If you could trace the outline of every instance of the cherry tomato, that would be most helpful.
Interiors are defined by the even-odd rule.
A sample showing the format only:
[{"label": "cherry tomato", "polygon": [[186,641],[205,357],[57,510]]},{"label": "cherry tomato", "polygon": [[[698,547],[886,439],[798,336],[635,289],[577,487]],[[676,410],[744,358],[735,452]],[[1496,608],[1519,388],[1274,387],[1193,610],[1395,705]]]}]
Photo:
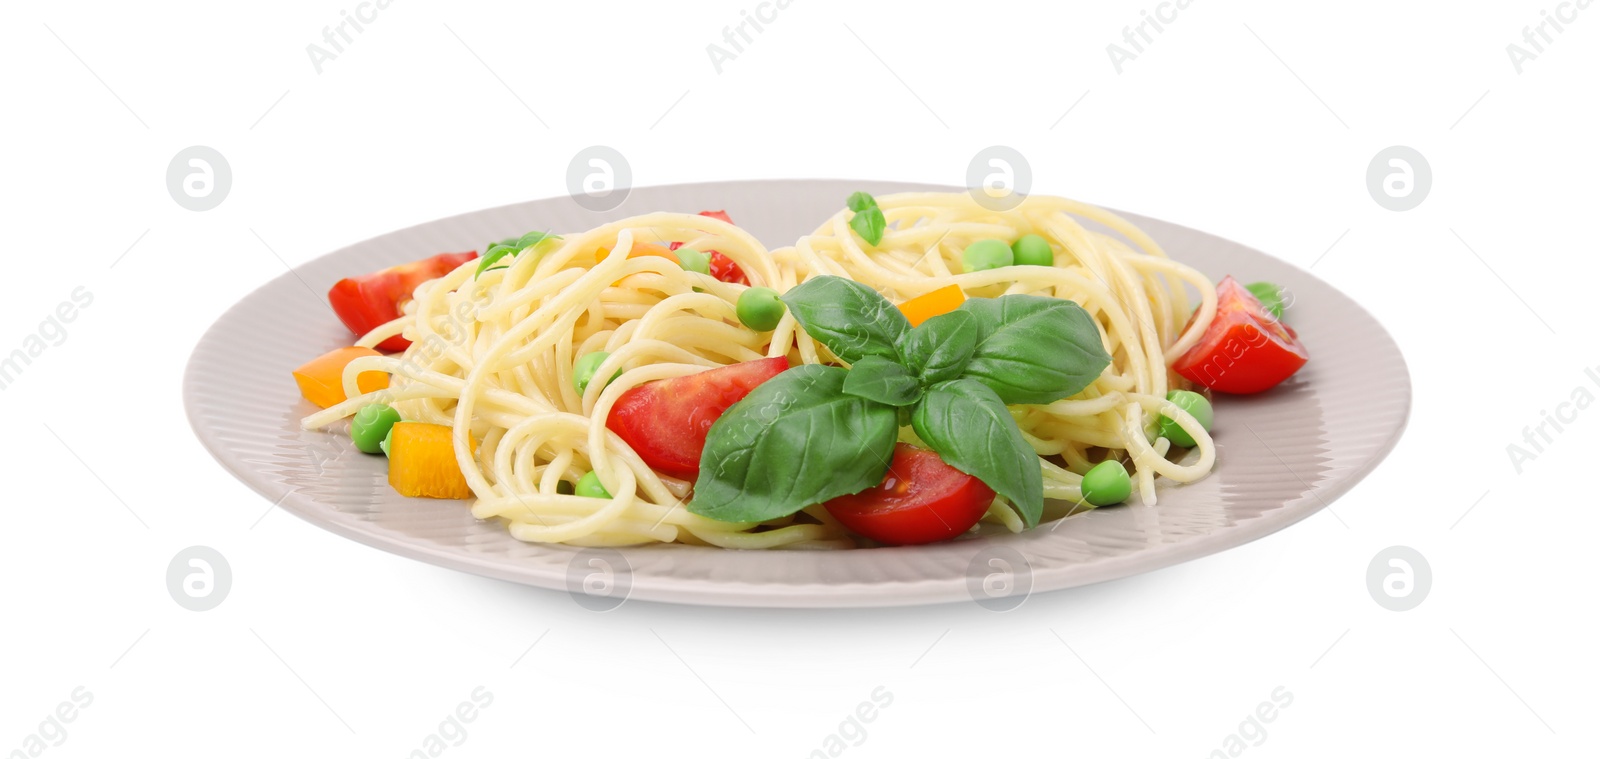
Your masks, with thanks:
[{"label": "cherry tomato", "polygon": [[981,481],[948,465],[933,451],[897,442],[889,468],[880,484],[858,493],[835,498],[824,504],[828,512],[852,532],[891,545],[923,544],[952,538],[967,531],[985,514],[995,498],[995,492]]},{"label": "cherry tomato", "polygon": [[[477,258],[477,251],[462,253],[445,253],[352,278],[345,278],[336,283],[328,294],[329,302],[338,317],[358,337],[374,329],[401,316],[401,304],[412,297],[416,287],[424,282],[443,276],[467,261]],[[411,342],[397,335],[386,339],[377,346],[380,350],[392,352],[405,350]]]},{"label": "cherry tomato", "polygon": [[[708,251],[710,260],[709,271],[710,275],[722,282],[746,285],[750,284],[748,278],[741,268],[729,258],[717,251]],[[715,218],[730,224],[733,223],[730,217],[722,210],[702,211],[699,215]],[[682,246],[682,242],[673,242],[670,246],[670,250],[676,250]]]},{"label": "cherry tomato", "polygon": [[1277,385],[1299,370],[1308,360],[1307,351],[1292,329],[1271,317],[1256,297],[1231,277],[1225,277],[1217,284],[1218,302],[1216,315],[1199,342],[1173,363],[1172,370],[1191,381],[1220,392],[1242,394],[1261,392]]},{"label": "cherry tomato", "polygon": [[628,443],[651,468],[666,475],[692,480],[698,476],[700,460],[709,429],[727,408],[743,398],[757,386],[789,368],[787,358],[776,357],[744,362],[685,376],[647,383],[626,391],[613,406],[606,423],[608,428]]},{"label": "cherry tomato", "polygon": [[716,251],[710,251],[709,273],[715,278],[724,282],[745,285],[750,285],[748,278],[741,268],[729,258]]}]

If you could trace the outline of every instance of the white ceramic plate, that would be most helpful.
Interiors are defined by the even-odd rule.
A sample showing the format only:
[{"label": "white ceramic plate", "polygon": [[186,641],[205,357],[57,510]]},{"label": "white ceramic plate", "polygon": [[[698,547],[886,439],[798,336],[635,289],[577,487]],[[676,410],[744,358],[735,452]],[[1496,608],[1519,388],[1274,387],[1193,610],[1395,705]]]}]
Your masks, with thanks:
[{"label": "white ceramic plate", "polygon": [[1239,545],[1282,529],[1324,508],[1377,465],[1402,435],[1410,406],[1410,383],[1400,350],[1372,316],[1339,291],[1286,263],[1230,241],[1169,223],[1128,215],[1177,258],[1217,279],[1226,274],[1280,283],[1295,295],[1289,317],[1313,358],[1295,377],[1267,394],[1216,400],[1218,463],[1210,477],[1188,486],[1165,485],[1155,507],[1128,505],[1098,510],[1019,534],[989,534],[934,545],[835,552],[751,552],[673,545],[585,553],[578,548],[520,543],[499,523],[475,521],[461,503],[403,498],[387,487],[385,460],[357,452],[343,435],[301,431],[297,420],[314,409],[299,396],[290,371],[306,360],[352,340],[325,302],[325,292],[340,278],[447,251],[481,250],[483,242],[535,229],[579,230],[650,211],[726,208],[735,221],[771,247],[788,245],[840,208],[848,194],[960,188],[825,179],[711,183],[635,188],[618,208],[596,213],[564,196],[474,212],[390,233],[325,255],[262,286],[220,317],[196,347],[187,370],[183,397],[196,435],[224,467],[271,502],[321,527],[378,548],[450,568],[546,588],[575,589],[602,569],[611,584],[608,597],[582,599],[603,606],[623,598],[736,606],[823,607],[906,605],[973,599],[995,607],[1019,603],[1026,593],[1077,586],[1160,568]]}]

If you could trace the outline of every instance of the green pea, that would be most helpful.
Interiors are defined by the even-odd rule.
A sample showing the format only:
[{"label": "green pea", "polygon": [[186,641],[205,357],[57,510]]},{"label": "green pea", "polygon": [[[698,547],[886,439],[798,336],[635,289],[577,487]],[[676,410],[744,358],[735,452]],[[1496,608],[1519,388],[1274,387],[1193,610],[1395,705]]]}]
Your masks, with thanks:
[{"label": "green pea", "polygon": [[1116,460],[1106,460],[1090,469],[1083,477],[1081,488],[1085,500],[1090,504],[1097,507],[1122,503],[1130,496],[1132,489],[1131,478],[1121,462]]},{"label": "green pea", "polygon": [[[1203,395],[1187,390],[1175,390],[1168,393],[1167,399],[1194,417],[1208,432],[1211,428],[1214,417],[1213,406]],[[1184,447],[1193,447],[1196,443],[1192,436],[1169,417],[1162,415],[1159,421],[1159,436],[1166,438],[1175,446]]]},{"label": "green pea", "polygon": [[1025,234],[1011,245],[1014,264],[1019,265],[1028,265],[1051,266],[1054,262],[1053,251],[1048,241],[1041,236],[1034,234]]},{"label": "green pea", "polygon": [[1281,319],[1284,310],[1284,306],[1280,287],[1270,282],[1263,281],[1249,284],[1245,288],[1260,301],[1264,309],[1269,312],[1274,319]]},{"label": "green pea", "polygon": [[709,275],[710,256],[706,253],[690,248],[680,248],[676,251],[681,267],[686,271],[691,271]]},{"label": "green pea", "polygon": [[389,428],[393,427],[395,422],[400,421],[400,413],[382,403],[369,403],[361,408],[350,421],[350,438],[362,453],[380,453],[383,449],[383,440],[389,433]]},{"label": "green pea", "polygon": [[748,328],[760,332],[774,330],[786,312],[786,306],[775,289],[758,286],[748,288],[740,294],[736,304],[736,312],[739,319]]},{"label": "green pea", "polygon": [[995,239],[986,239],[973,242],[966,247],[962,254],[965,271],[980,271],[1013,265],[1013,255],[1011,247],[1003,241]]},{"label": "green pea", "polygon": [[610,499],[612,496],[601,483],[596,473],[591,471],[582,476],[575,487],[575,494],[579,496]]},{"label": "green pea", "polygon": [[[611,353],[604,351],[596,351],[583,356],[575,363],[573,376],[575,387],[580,395],[584,394],[587,387],[593,379],[599,365],[609,357]],[[619,369],[606,384],[615,379],[622,374],[622,370]]]}]

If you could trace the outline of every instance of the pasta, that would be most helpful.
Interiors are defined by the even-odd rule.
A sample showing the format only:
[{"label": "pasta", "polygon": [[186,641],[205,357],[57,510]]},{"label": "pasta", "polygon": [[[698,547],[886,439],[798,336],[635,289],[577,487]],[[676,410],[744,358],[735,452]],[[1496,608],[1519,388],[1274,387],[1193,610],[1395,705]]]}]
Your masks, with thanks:
[{"label": "pasta", "polygon": [[[1186,384],[1168,366],[1200,340],[1217,311],[1217,290],[1206,276],[1171,259],[1137,227],[1102,209],[1061,198],[1033,196],[1009,211],[989,211],[965,193],[914,193],[877,198],[887,224],[879,244],[867,245],[850,227],[851,212],[843,209],[793,245],[769,251],[741,228],[711,217],[653,212],[539,244],[538,255],[518,255],[506,266],[481,271],[473,261],[419,286],[401,316],[365,334],[356,345],[369,348],[399,334],[412,342],[402,354],[356,357],[343,370],[344,400],[302,420],[306,429],[326,427],[377,401],[390,404],[404,419],[450,426],[456,461],[475,498],[471,512],[480,519],[501,518],[518,540],[604,547],[666,541],[731,548],[841,548],[857,543],[821,505],[768,522],[724,522],[691,513],[684,505],[694,483],[656,472],[605,422],[621,396],[647,383],[765,357],[787,357],[793,365],[840,363],[827,347],[807,335],[791,312],[768,334],[741,327],[735,308],[744,287],[687,270],[671,257],[638,253],[673,243],[726,256],[755,284],[783,293],[816,276],[833,275],[865,284],[896,304],[955,283],[971,298],[1023,294],[1068,299],[1081,305],[1098,327],[1111,364],[1083,391],[1055,403],[1009,407],[1027,443],[1039,457],[1050,518],[1081,511],[1083,474],[1101,458],[1122,457],[1144,505],[1156,504],[1158,477],[1185,484],[1205,476],[1215,463],[1215,446],[1203,423],[1167,398],[1168,391]],[[1014,239],[1026,233],[1045,237],[1055,252],[1055,264],[964,271],[960,253],[970,242],[987,238]],[[1168,440],[1155,434],[1163,414],[1194,438],[1193,454],[1181,462],[1168,459]],[[579,395],[572,377],[579,356],[607,352],[594,381]],[[998,498],[983,519],[1017,532],[1024,523]],[[592,470],[610,497],[585,497],[565,488]],[[372,370],[391,374],[389,388],[362,394],[356,378]]]}]

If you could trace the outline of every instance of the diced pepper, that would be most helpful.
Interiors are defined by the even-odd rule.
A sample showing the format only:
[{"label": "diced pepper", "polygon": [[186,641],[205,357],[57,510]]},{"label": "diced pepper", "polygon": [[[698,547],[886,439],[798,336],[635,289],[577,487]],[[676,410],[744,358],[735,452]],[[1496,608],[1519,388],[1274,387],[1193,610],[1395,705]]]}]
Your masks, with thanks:
[{"label": "diced pepper", "polygon": [[[452,441],[452,428],[444,425],[402,421],[393,425],[390,432],[388,480],[392,488],[403,496],[448,499],[466,499],[473,495],[457,463]],[[471,451],[476,454],[477,442],[470,440]]]},{"label": "diced pepper", "polygon": [[[346,400],[342,378],[346,366],[356,358],[384,355],[370,348],[352,346],[335,349],[304,364],[292,372],[304,398],[324,409]],[[386,388],[389,384],[389,373],[368,371],[360,374],[357,379],[358,387],[363,394]]]},{"label": "diced pepper", "polygon": [[913,327],[917,326],[927,319],[953,311],[959,307],[967,299],[959,285],[952,284],[929,292],[900,304],[899,307]]}]

